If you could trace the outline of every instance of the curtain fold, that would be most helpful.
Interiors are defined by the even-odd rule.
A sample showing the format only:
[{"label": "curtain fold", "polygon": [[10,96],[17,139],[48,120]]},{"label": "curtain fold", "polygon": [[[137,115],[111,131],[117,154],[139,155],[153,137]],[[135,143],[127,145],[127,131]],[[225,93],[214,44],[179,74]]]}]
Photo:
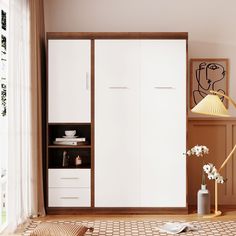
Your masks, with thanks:
[{"label": "curtain fold", "polygon": [[[43,131],[44,111],[42,104],[42,88],[44,87],[45,75],[45,38],[44,19],[44,15],[43,0],[29,0],[30,14],[30,58],[30,62],[31,74],[30,72],[32,86],[31,95],[32,128],[32,141],[31,145],[32,147],[32,165],[31,169],[35,184],[34,187],[34,191],[32,191],[32,211],[33,215],[45,215],[44,205],[43,182],[43,144],[42,139],[43,135]],[[45,95],[44,97],[43,97],[45,102]]]},{"label": "curtain fold", "polygon": [[29,34],[29,5],[27,0],[13,0],[9,2],[9,62],[8,99],[8,171],[7,169],[8,177],[7,207],[8,231],[12,232],[17,226],[19,224],[25,221],[31,212],[30,204],[31,200],[29,196],[31,191],[31,185],[29,184],[30,174],[29,168],[31,161],[31,149],[30,145],[31,135],[31,128],[29,127],[31,116],[29,107],[30,105],[30,94],[31,86],[29,72],[30,72],[29,55],[29,45],[30,41]]},{"label": "curtain fold", "polygon": [[44,205],[43,188],[43,152],[42,139],[43,129],[42,120],[43,122],[42,95],[42,84],[45,77],[45,41],[43,9],[43,0],[11,0],[9,6],[9,13],[10,17],[9,24],[9,55],[8,108],[8,191],[7,195],[8,201],[7,207],[8,209],[8,232],[13,232],[17,226],[27,220],[29,216],[45,215]]}]

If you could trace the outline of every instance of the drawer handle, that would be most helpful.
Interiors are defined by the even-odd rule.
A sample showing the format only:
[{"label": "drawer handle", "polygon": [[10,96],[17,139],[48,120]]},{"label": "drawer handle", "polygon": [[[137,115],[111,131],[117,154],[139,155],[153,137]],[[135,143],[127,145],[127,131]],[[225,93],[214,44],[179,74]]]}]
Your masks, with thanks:
[{"label": "drawer handle", "polygon": [[79,199],[79,197],[61,197],[61,199]]},{"label": "drawer handle", "polygon": [[154,89],[174,89],[174,87],[168,86],[158,86],[154,87]]},{"label": "drawer handle", "polygon": [[59,179],[67,180],[71,180],[80,179],[77,177],[63,177]]},{"label": "drawer handle", "polygon": [[110,86],[109,89],[128,89],[128,87],[124,86]]}]

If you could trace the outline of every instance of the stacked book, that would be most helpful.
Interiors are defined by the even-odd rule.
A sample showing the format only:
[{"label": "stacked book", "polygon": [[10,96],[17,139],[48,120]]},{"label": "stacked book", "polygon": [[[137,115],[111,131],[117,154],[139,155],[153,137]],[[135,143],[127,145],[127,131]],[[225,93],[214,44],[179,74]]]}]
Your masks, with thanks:
[{"label": "stacked book", "polygon": [[68,138],[70,137],[66,137],[62,138],[56,138],[54,142],[53,143],[53,144],[58,145],[86,145],[86,138],[82,137],[74,137]]}]

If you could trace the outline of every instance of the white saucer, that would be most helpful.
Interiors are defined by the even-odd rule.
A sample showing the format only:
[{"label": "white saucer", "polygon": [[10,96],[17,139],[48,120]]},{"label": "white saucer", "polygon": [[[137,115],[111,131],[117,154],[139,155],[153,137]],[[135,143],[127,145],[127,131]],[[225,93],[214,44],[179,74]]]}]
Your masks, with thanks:
[{"label": "white saucer", "polygon": [[66,135],[68,136],[63,136],[63,138],[77,138],[79,136],[73,136],[75,135],[71,136]]}]

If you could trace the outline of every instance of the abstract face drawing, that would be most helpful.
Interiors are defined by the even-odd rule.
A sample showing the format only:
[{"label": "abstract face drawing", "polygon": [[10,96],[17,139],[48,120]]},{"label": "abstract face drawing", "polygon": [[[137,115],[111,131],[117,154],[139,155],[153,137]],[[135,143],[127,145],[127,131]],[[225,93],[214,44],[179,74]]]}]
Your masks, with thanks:
[{"label": "abstract face drawing", "polygon": [[[225,94],[225,91],[218,86],[220,86],[219,82],[225,79],[226,72],[224,68],[221,64],[212,62],[211,63],[203,62],[199,64],[199,65],[195,70],[195,78],[197,82],[197,88],[196,86],[194,91],[193,89],[193,98],[194,104],[196,104],[206,96],[210,91],[211,90],[217,91]],[[223,101],[225,97],[221,97],[222,102]]]}]

